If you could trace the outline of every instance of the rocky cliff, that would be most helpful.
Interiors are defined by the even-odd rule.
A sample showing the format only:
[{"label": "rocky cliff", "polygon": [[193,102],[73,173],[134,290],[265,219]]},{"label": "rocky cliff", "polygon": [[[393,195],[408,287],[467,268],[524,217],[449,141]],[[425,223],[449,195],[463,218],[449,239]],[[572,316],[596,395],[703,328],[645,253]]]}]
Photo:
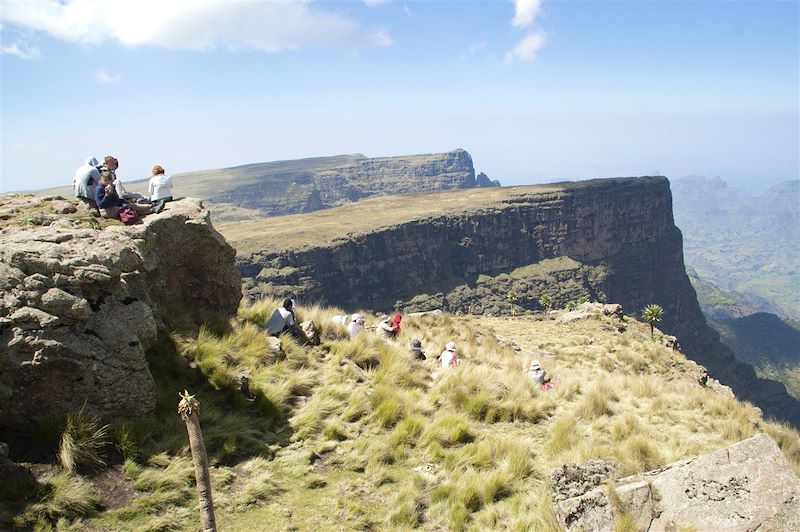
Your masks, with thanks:
[{"label": "rocky cliff", "polygon": [[[216,204],[227,205],[264,215],[277,215],[314,211],[376,195],[402,194],[475,187],[477,183],[471,156],[466,151],[459,149],[447,153],[371,158],[360,155],[348,155],[254,164],[225,169],[189,173],[174,176],[176,189],[197,195]],[[485,176],[480,182],[480,186],[495,186]]]},{"label": "rocky cliff", "polygon": [[[350,309],[361,308],[418,310],[435,307],[464,312],[508,312],[513,307],[521,311],[538,308],[539,295],[550,294],[555,306],[582,297],[621,303],[630,314],[653,302],[665,307],[663,330],[678,336],[688,355],[709,368],[710,373],[733,388],[739,397],[755,402],[770,415],[800,425],[800,407],[779,382],[758,379],[750,366],[738,362],[706,323],[684,268],[681,233],[674,224],[669,181],[662,177],[642,177],[496,190],[440,193],[427,213],[419,211],[419,197],[372,200],[326,212],[324,225],[312,217],[277,219],[272,242],[249,256],[240,254],[248,248],[246,232],[230,231],[240,255],[238,263],[248,296],[297,294],[301,301],[320,300]],[[318,234],[303,233],[308,238],[289,238],[308,230],[299,226],[314,227]],[[403,219],[400,213],[411,204],[418,208]],[[362,221],[360,228],[354,230],[350,220]],[[381,219],[402,221],[382,225]]]},{"label": "rocky cliff", "polygon": [[[145,357],[145,350],[155,342],[158,333],[168,325],[170,312],[199,312],[228,315],[234,313],[241,297],[240,278],[234,266],[234,250],[211,225],[209,214],[198,200],[187,199],[169,204],[163,213],[145,217],[143,224],[134,226],[112,225],[100,229],[91,216],[75,217],[76,205],[68,201],[41,201],[28,198],[3,198],[3,219],[11,221],[0,231],[0,284],[5,292],[0,307],[0,428],[24,424],[45,416],[82,409],[106,419],[144,414],[155,406],[155,388]],[[96,228],[83,227],[88,222]]]}]

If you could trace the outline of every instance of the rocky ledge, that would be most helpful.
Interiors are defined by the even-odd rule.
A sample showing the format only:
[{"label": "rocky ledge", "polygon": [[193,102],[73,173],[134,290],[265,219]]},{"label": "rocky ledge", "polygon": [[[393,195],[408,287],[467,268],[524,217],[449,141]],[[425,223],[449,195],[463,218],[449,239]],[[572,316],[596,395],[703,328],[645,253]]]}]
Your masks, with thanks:
[{"label": "rocky ledge", "polygon": [[28,424],[42,417],[81,409],[106,419],[139,415],[149,412],[155,406],[155,388],[144,353],[168,325],[170,313],[177,311],[230,315],[235,312],[241,297],[240,278],[234,266],[235,251],[211,225],[209,213],[198,199],[185,199],[170,203],[161,214],[147,216],[141,225],[127,226],[93,222],[94,228],[80,228],[86,222],[69,216],[81,207],[70,201],[59,199],[33,204],[30,197],[3,201],[5,215],[36,210],[38,218],[32,223],[9,225],[0,230],[0,284],[5,292],[0,303],[0,428]]},{"label": "rocky ledge", "polygon": [[[792,472],[791,467],[774,441],[766,433],[758,435],[713,453],[677,462],[660,469],[625,478],[595,488],[610,475],[613,468],[604,463],[591,462],[581,466],[566,466],[550,474],[554,485],[555,512],[566,531],[598,531],[615,529],[626,513],[632,520],[632,529],[654,531],[687,530],[800,530],[800,481]],[[594,489],[573,497],[576,485]]]}]

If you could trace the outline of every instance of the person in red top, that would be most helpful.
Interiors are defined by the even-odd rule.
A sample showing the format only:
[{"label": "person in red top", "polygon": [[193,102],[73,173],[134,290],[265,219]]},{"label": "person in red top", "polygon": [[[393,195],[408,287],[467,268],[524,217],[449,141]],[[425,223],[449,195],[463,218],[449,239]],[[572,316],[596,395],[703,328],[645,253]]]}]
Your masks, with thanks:
[{"label": "person in red top", "polygon": [[393,318],[390,325],[391,325],[392,333],[395,338],[400,332],[400,323],[402,319],[402,317],[398,312]]}]

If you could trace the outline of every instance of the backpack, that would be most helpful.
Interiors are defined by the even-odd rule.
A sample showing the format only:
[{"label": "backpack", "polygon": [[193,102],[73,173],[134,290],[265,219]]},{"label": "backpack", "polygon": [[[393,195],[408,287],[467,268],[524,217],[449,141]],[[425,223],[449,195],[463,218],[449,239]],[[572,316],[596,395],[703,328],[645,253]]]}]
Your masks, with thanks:
[{"label": "backpack", "polygon": [[119,209],[119,217],[122,222],[127,225],[131,225],[136,224],[140,222],[140,218],[137,212],[128,206],[124,206]]}]

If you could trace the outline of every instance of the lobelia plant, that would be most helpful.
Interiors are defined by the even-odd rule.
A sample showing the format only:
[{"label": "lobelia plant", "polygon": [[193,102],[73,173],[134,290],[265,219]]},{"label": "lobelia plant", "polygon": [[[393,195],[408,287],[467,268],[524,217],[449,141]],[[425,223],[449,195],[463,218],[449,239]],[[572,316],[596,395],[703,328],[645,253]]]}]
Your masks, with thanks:
[{"label": "lobelia plant", "polygon": [[178,405],[178,412],[186,424],[194,466],[200,507],[201,527],[204,532],[216,532],[216,528],[213,504],[211,484],[207,455],[198,418],[199,402],[185,390],[182,394],[178,393],[181,399]]},{"label": "lobelia plant", "polygon": [[643,320],[649,324],[651,328],[651,336],[655,335],[654,334],[654,323],[661,322],[662,320],[663,308],[656,304],[650,304],[645,307],[642,311],[642,316]]}]

